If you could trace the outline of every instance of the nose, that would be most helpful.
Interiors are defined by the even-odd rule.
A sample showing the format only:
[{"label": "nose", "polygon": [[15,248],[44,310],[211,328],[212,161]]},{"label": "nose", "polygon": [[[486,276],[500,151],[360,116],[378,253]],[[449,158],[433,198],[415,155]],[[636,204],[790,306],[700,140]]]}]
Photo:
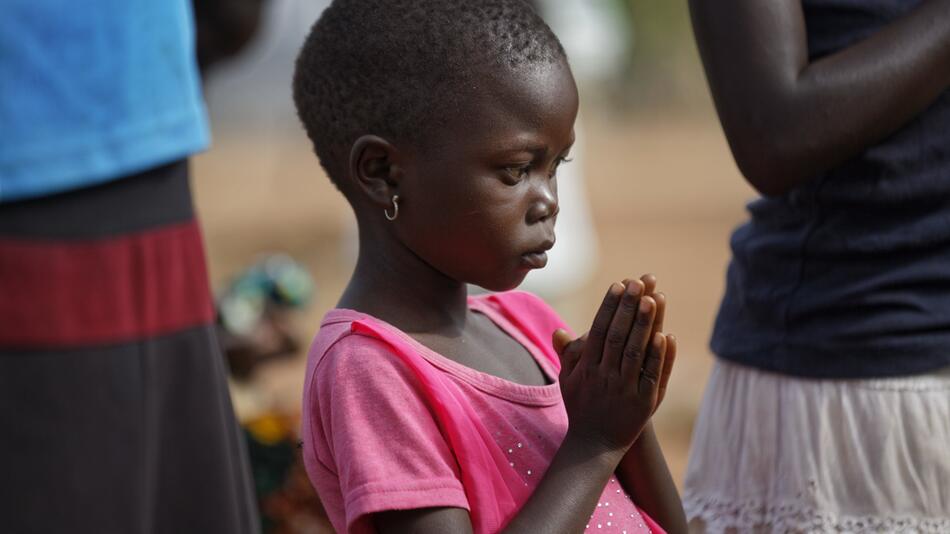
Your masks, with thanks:
[{"label": "nose", "polygon": [[558,215],[559,207],[555,180],[546,180],[537,185],[533,190],[533,196],[527,217],[529,223],[541,222]]}]

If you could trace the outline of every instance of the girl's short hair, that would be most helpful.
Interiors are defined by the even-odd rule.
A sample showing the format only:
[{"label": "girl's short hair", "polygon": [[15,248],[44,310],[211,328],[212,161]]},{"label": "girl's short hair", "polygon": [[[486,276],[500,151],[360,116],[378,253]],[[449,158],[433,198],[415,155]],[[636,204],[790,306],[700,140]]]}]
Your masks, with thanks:
[{"label": "girl's short hair", "polygon": [[297,58],[293,82],[293,98],[300,118],[320,160],[333,182],[340,188],[350,145],[362,134],[376,134],[392,140],[421,141],[460,107],[469,89],[494,72],[512,73],[525,64],[552,63],[565,60],[564,50],[551,30],[525,0],[335,0],[314,24]]}]

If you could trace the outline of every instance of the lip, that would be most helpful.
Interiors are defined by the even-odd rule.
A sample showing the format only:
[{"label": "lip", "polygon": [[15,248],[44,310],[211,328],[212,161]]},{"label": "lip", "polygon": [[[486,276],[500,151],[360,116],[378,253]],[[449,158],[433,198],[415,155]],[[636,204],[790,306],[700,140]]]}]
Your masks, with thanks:
[{"label": "lip", "polygon": [[528,267],[539,269],[546,266],[548,259],[546,252],[530,252],[522,255],[522,260]]},{"label": "lip", "polygon": [[521,255],[523,263],[530,267],[539,269],[546,266],[548,259],[547,253],[546,251],[552,248],[554,244],[554,239],[544,241],[540,246],[532,250]]}]

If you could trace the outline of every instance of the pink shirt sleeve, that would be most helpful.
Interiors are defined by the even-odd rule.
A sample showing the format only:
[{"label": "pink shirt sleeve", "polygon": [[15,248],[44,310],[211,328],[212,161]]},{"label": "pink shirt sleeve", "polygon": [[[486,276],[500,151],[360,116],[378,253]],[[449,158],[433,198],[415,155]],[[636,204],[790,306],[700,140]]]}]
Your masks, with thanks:
[{"label": "pink shirt sleeve", "polygon": [[369,515],[379,511],[443,506],[470,509],[462,486],[457,463],[428,407],[422,400],[418,384],[411,371],[379,339],[352,333],[343,337],[332,346],[316,366],[310,398],[320,436],[314,440],[318,459],[337,474],[345,510],[347,529],[357,531],[367,530]]}]

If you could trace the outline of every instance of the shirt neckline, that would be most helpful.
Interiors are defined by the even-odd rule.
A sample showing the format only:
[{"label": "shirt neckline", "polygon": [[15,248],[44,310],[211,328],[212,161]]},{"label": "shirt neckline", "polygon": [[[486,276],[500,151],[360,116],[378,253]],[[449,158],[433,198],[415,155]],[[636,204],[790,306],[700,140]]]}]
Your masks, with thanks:
[{"label": "shirt neckline", "polygon": [[522,384],[471,368],[450,359],[422,344],[400,329],[383,320],[356,310],[345,308],[334,308],[326,313],[320,327],[329,325],[368,319],[411,345],[426,361],[442,371],[490,395],[521,404],[539,406],[549,406],[561,402],[560,387],[557,381],[557,373],[545,355],[515,326],[486,302],[486,295],[468,298],[469,309],[484,315],[503,331],[526,349],[541,369],[543,374],[553,383],[539,386]]}]

